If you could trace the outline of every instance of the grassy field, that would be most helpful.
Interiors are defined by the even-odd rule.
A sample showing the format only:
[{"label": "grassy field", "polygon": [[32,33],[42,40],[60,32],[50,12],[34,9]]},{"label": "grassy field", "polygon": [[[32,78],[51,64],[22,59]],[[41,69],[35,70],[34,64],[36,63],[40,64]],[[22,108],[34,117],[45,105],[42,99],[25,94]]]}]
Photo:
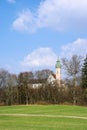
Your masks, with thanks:
[{"label": "grassy field", "polygon": [[0,107],[0,130],[87,130],[87,109],[86,107],[72,106],[53,105],[30,105],[28,106],[10,106]]}]

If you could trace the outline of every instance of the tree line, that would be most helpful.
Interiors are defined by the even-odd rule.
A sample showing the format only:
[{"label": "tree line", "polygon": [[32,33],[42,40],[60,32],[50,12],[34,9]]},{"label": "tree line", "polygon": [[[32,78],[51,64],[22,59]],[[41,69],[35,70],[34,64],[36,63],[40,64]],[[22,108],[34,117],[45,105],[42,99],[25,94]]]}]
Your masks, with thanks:
[{"label": "tree line", "polygon": [[[66,59],[66,58],[61,59],[62,64],[62,68],[66,78],[64,78],[61,82],[61,86],[58,86],[57,82],[56,81],[52,84],[47,82],[47,79],[50,74],[54,72],[53,71],[48,69],[43,70],[39,70],[35,72],[21,72],[17,75],[15,74],[11,74],[7,71],[3,69],[0,69],[0,105],[8,105],[34,104],[62,104],[87,105],[87,56],[86,56],[83,61],[81,56],[73,55],[70,59]],[[32,84],[39,84],[38,86],[34,86],[34,88]]]}]

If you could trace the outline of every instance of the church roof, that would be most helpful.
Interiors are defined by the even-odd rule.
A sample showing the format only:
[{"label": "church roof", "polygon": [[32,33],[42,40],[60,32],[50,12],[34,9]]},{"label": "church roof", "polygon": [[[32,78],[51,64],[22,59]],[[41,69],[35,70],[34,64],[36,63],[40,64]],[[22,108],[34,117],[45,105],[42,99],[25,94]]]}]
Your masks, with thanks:
[{"label": "church roof", "polygon": [[56,80],[56,75],[52,73],[52,75]]},{"label": "church roof", "polygon": [[56,67],[57,68],[61,68],[61,66],[59,58],[58,59],[56,62],[55,68]]}]

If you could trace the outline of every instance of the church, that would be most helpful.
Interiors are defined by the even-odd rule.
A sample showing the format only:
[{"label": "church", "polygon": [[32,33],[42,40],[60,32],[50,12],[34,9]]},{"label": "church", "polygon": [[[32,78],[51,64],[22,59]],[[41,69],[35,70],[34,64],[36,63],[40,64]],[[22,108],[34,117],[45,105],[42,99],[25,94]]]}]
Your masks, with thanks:
[{"label": "church", "polygon": [[56,68],[55,74],[50,74],[47,80],[49,84],[50,83],[54,84],[54,82],[57,82],[60,87],[61,79],[61,66],[59,58],[58,59],[56,62],[55,68]]},{"label": "church", "polygon": [[52,85],[55,83],[57,83],[60,88],[61,82],[61,66],[59,58],[58,59],[56,62],[55,69],[55,73],[51,73],[48,77],[47,79],[43,79],[38,81],[39,80],[35,80],[37,79],[31,81],[30,83],[34,89],[35,88],[41,86],[43,85],[41,84],[47,84],[45,83],[49,84],[53,84]]}]

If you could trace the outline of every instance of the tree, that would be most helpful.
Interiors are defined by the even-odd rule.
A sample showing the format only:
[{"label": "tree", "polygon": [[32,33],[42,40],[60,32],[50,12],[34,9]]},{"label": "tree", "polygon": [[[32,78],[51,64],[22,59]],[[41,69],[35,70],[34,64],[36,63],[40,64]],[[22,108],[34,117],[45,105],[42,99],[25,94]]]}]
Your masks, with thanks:
[{"label": "tree", "polygon": [[[19,99],[18,97],[19,101],[19,104],[26,104],[26,90],[27,82],[25,81],[25,77],[26,73],[24,71],[23,73],[21,72],[18,76],[18,95]],[[27,79],[26,78],[26,80],[27,80]]]},{"label": "tree", "polygon": [[0,102],[4,104],[11,105],[11,104],[15,104],[15,101],[17,104],[17,86],[16,88],[17,84],[17,79],[16,75],[11,74],[7,71],[3,69],[0,69],[0,96],[1,94]]},{"label": "tree", "polygon": [[0,88],[5,88],[6,87],[9,76],[9,75],[8,71],[4,70],[5,69],[0,69]]},{"label": "tree", "polygon": [[9,75],[8,71],[4,70],[5,69],[0,69],[0,104],[5,104],[6,100],[6,92],[5,91],[7,86],[7,82],[9,77]]},{"label": "tree", "polygon": [[81,56],[73,55],[71,59],[69,60],[65,58],[62,59],[63,65],[65,70],[67,74],[73,81],[73,87],[74,85],[73,94],[73,102],[75,106],[76,102],[76,89],[77,83],[77,79],[80,74],[81,70],[81,61],[82,57]]},{"label": "tree", "polygon": [[6,94],[6,104],[8,105],[17,104],[18,102],[18,96],[17,83],[17,76],[14,74],[9,74],[8,80],[7,83],[5,90]]},{"label": "tree", "polygon": [[29,84],[30,80],[34,78],[32,77],[34,77],[32,72],[21,72],[18,76],[18,90],[19,100],[19,104],[28,104],[29,102],[29,86],[30,88]]},{"label": "tree", "polygon": [[47,79],[49,75],[53,73],[54,72],[48,69],[46,69],[44,70],[36,71],[35,74],[35,78],[38,79]]},{"label": "tree", "polygon": [[83,88],[87,88],[87,55],[86,58],[85,57],[82,69],[82,86]]},{"label": "tree", "polygon": [[63,65],[64,66],[64,70],[65,70],[67,75],[73,79],[73,85],[76,86],[76,79],[79,75],[81,71],[81,58],[82,60],[81,56],[73,55],[71,59],[69,60],[65,58],[62,59]]}]

